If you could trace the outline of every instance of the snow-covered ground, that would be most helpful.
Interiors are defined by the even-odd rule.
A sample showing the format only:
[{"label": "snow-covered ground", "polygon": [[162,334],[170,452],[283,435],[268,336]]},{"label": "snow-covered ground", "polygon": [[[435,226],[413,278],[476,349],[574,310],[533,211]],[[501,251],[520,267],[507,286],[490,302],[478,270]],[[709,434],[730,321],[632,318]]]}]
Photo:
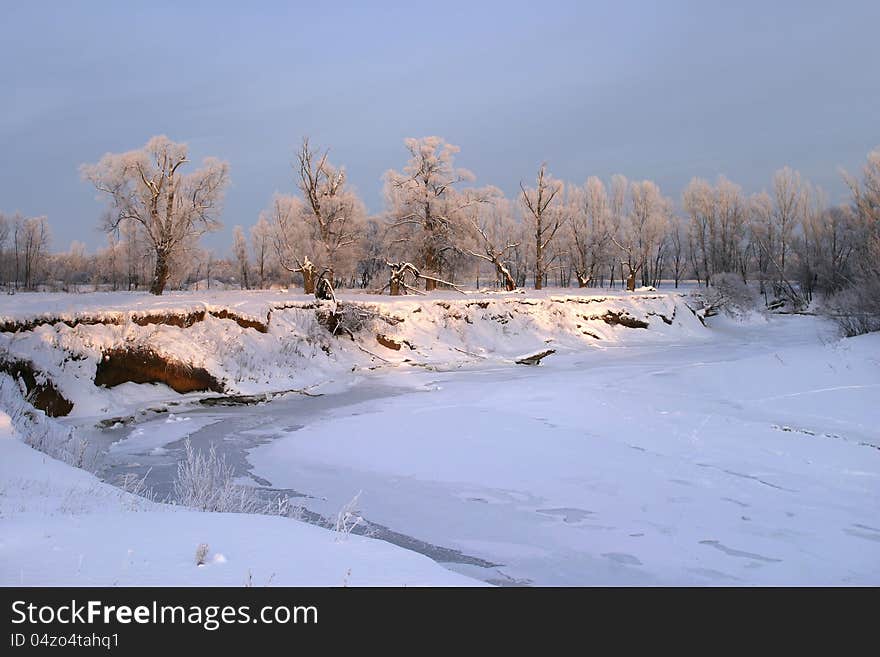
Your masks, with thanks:
[{"label": "snow-covered ground", "polygon": [[[136,294],[139,312],[156,313],[164,303],[178,313],[201,307],[269,319],[266,334],[214,316],[190,326],[55,324],[0,336],[8,353],[34,361],[76,405],[66,420],[104,450],[100,464],[105,477],[151,469],[150,483],[165,492],[187,436],[198,449],[216,443],[249,483],[293,494],[312,520],[332,517],[360,490],[360,508],[376,535],[435,558],[449,568],[384,542],[354,536],[339,544],[328,531],[288,519],[188,512],[140,501],[11,440],[1,441],[0,583],[241,583],[250,569],[254,584],[462,583],[459,573],[497,584],[880,584],[880,334],[838,340],[833,325],[814,316],[754,316],[743,322],[715,316],[705,328],[691,310],[699,305],[692,297],[663,293],[597,293],[585,298],[552,292],[395,299],[352,295],[381,315],[351,339],[328,336],[306,298],[292,300],[276,293],[199,293],[160,300]],[[211,371],[233,392],[247,393],[310,386],[324,397],[288,395],[258,406],[201,407],[201,393],[178,396],[165,386],[129,383],[107,390],[90,383],[103,349],[140,344]],[[47,305],[0,303],[0,321],[129,313],[123,297],[95,294],[47,299]],[[95,429],[95,418],[138,408],[153,408],[126,425]],[[514,357],[549,347],[558,350],[538,367],[515,365]],[[203,541],[224,558],[195,570],[193,552]],[[401,346],[396,351],[378,342],[377,332]],[[622,327],[614,317],[645,324],[647,328]]]},{"label": "snow-covered ground", "polygon": [[[6,414],[0,412],[0,586],[351,586],[468,586],[478,582],[446,570],[427,557],[378,540],[353,535],[340,540],[337,534],[296,520],[260,515],[203,513],[150,502],[102,482],[89,474],[43,455],[17,439]],[[196,566],[196,551],[202,542],[210,547],[205,565]]]},{"label": "snow-covered ground", "polygon": [[[329,301],[317,307],[314,298],[273,292],[228,292],[179,294],[161,298],[146,294],[98,293],[77,295],[23,294],[0,298],[0,324],[24,323],[24,330],[0,331],[0,355],[29,362],[73,404],[72,417],[97,418],[124,414],[175,394],[160,384],[125,384],[111,388],[93,386],[98,366],[113,350],[140,350],[152,352],[171,362],[202,369],[215,378],[227,393],[254,394],[297,388],[340,390],[363,374],[372,375],[377,368],[427,366],[445,368],[503,362],[546,347],[575,350],[608,343],[667,342],[690,334],[696,340],[706,332],[687,306],[694,301],[678,294],[593,291],[587,296],[547,291],[533,295],[517,293],[436,293],[426,297],[393,297],[361,294],[339,295],[344,307],[356,316],[367,315],[351,340],[344,331],[333,337],[318,316],[334,307]],[[621,328],[602,319],[610,312],[643,323],[650,330]],[[175,326],[170,319],[201,311],[204,316],[186,326]],[[240,319],[260,322],[262,331],[222,315],[233,312]],[[380,344],[380,337],[398,341],[398,351]],[[157,321],[142,324],[144,316]]]},{"label": "snow-covered ground", "polygon": [[279,487],[292,487],[318,497],[307,505],[318,512],[329,512],[359,489],[367,518],[432,543],[444,545],[500,565],[495,568],[453,567],[483,579],[544,585],[635,584],[880,584],[880,334],[830,343],[829,327],[809,317],[775,317],[765,324],[743,326],[719,321],[711,342],[617,347],[549,358],[541,368],[496,368],[477,373],[409,373],[418,392],[367,402],[292,431],[275,422],[258,429],[276,438],[249,453],[255,474]]}]

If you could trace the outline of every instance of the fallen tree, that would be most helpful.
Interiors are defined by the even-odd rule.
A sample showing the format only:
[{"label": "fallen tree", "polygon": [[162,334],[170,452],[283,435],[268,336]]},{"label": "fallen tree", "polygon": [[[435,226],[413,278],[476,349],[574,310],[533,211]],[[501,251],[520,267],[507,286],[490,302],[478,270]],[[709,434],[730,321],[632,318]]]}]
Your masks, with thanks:
[{"label": "fallen tree", "polygon": [[417,294],[425,294],[424,292],[410,285],[406,282],[407,276],[410,276],[414,283],[421,279],[434,284],[442,284],[463,294],[465,293],[459,286],[451,282],[424,274],[410,262],[404,262],[396,263],[386,262],[386,264],[391,270],[389,281],[380,291],[380,294],[389,288],[389,293],[394,296],[405,294],[410,291]]},{"label": "fallen tree", "polygon": [[525,356],[515,360],[515,364],[520,364],[534,366],[540,364],[541,360],[550,355],[556,353],[556,349],[547,349],[531,355]]}]

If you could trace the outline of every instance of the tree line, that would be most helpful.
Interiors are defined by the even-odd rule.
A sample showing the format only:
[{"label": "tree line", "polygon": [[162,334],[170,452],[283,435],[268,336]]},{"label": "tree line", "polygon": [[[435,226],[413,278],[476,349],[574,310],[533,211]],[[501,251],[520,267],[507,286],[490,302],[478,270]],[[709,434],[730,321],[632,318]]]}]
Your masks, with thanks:
[{"label": "tree line", "polygon": [[870,152],[859,175],[843,174],[851,196],[847,205],[829,205],[823,192],[787,166],[774,174],[767,190],[751,195],[723,176],[713,181],[694,178],[683,191],[678,206],[653,181],[590,177],[580,184],[557,180],[543,163],[529,183],[522,182],[515,198],[507,198],[498,187],[474,185],[475,176],[455,163],[459,148],[438,137],[405,139],[406,162],[383,176],[384,209],[371,216],[342,167],[331,163],[328,150],[317,149],[305,138],[296,155],[290,192],[272,197],[247,233],[240,225],[234,228],[231,254],[221,258],[199,246],[199,237],[219,228],[223,197],[229,178],[229,163],[209,157],[193,171],[186,146],[159,135],[132,152],[105,155],[98,163],[83,165],[82,174],[109,203],[100,223],[107,234],[108,244],[90,257],[78,242],[66,253],[49,254],[50,230],[45,217],[0,216],[0,273],[10,289],[34,289],[41,285],[64,289],[88,284],[111,289],[148,289],[156,295],[168,288],[235,284],[245,289],[294,284],[311,294],[322,279],[333,285],[399,294],[463,285],[504,288],[532,287],[677,286],[686,279],[708,287],[716,276],[730,274],[755,283],[767,306],[806,307],[818,293],[835,314],[854,317],[868,328],[876,325],[880,301],[880,149]]}]

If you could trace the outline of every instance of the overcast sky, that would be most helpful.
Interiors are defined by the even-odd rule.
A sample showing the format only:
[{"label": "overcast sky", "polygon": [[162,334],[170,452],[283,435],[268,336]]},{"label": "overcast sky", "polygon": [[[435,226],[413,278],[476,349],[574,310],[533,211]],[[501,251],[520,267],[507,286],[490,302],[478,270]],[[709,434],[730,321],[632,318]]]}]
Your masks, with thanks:
[{"label": "overcast sky", "polygon": [[186,2],[52,2],[0,0],[0,211],[48,215],[58,251],[77,238],[93,248],[105,242],[96,225],[103,205],[78,174],[79,163],[96,161],[103,153],[131,150],[158,133],[189,144],[196,159],[211,155],[230,160],[232,180],[223,217],[226,228],[205,243],[226,253],[234,224],[251,225],[274,193],[294,191],[290,164],[303,134],[331,150],[331,160],[344,166],[372,212],[381,211],[381,176],[386,169],[404,166],[403,138],[438,134],[462,148],[457,163],[474,171],[478,184],[496,184],[511,196],[545,159],[556,177],[581,183],[590,175],[654,179],[676,202],[690,177],[726,175],[750,192],[766,187],[774,170],[788,164],[825,189],[833,202],[844,198],[838,168],[857,169],[870,149],[880,144],[880,1],[766,2],[555,2],[550,0],[469,2]]}]

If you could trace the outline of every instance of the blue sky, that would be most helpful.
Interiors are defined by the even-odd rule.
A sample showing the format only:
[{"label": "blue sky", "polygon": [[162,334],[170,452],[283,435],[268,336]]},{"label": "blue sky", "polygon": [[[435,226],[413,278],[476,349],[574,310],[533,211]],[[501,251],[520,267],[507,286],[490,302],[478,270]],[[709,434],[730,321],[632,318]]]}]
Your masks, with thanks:
[{"label": "blue sky", "polygon": [[49,215],[56,250],[78,238],[93,248],[105,240],[96,228],[103,205],[78,174],[79,163],[96,161],[103,153],[130,150],[158,133],[190,144],[193,157],[215,156],[230,160],[232,177],[223,218],[226,229],[205,244],[226,253],[234,224],[251,225],[274,193],[294,190],[290,164],[303,134],[331,150],[331,160],[345,165],[371,211],[381,211],[381,174],[405,163],[404,137],[438,134],[462,148],[457,162],[475,172],[478,184],[496,184],[511,196],[545,159],[555,176],[580,183],[591,175],[654,179],[676,201],[690,177],[726,175],[750,192],[765,188],[773,171],[787,163],[824,188],[834,202],[845,197],[838,168],[857,169],[870,149],[880,144],[880,69],[877,42],[880,2],[506,2],[206,2],[27,2],[0,0],[4,14],[0,41],[0,211]]}]

